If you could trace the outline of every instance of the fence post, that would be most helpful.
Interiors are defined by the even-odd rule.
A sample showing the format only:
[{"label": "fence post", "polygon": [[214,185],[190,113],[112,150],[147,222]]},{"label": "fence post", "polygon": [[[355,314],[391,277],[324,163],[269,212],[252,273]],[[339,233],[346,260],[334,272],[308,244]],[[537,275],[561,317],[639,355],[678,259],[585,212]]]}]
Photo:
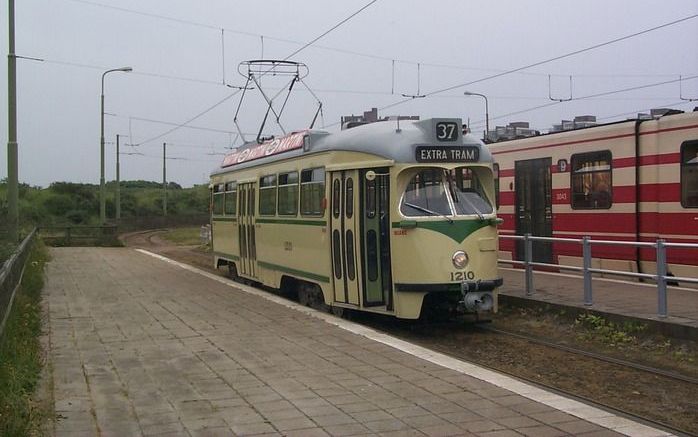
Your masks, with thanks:
[{"label": "fence post", "polygon": [[583,271],[584,293],[584,305],[589,306],[593,305],[592,284],[592,274],[590,270],[592,257],[591,256],[591,250],[590,237],[586,236],[582,237],[583,253]]},{"label": "fence post", "polygon": [[667,273],[666,258],[666,252],[665,241],[662,239],[658,239],[656,243],[656,261],[657,281],[658,303],[658,316],[663,318],[667,316],[667,282],[666,277]]},{"label": "fence post", "polygon": [[526,296],[530,296],[534,293],[533,274],[531,262],[533,257],[533,248],[532,243],[534,242],[530,239],[531,235],[529,232],[524,235],[525,256],[524,260],[525,266],[525,292]]},{"label": "fence post", "polygon": [[72,228],[70,227],[66,227],[66,232],[65,236],[66,242],[66,246],[70,246],[72,245],[71,238]]}]

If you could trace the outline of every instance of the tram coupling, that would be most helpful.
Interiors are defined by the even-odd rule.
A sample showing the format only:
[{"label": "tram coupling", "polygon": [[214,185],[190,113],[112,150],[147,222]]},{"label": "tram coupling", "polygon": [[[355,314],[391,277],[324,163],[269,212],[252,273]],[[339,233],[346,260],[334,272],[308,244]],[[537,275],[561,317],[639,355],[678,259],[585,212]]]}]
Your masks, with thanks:
[{"label": "tram coupling", "polygon": [[499,278],[492,280],[465,281],[461,282],[461,291],[462,299],[458,303],[458,308],[459,312],[468,312],[491,311],[494,305],[494,301],[493,290],[503,284],[503,278]]}]

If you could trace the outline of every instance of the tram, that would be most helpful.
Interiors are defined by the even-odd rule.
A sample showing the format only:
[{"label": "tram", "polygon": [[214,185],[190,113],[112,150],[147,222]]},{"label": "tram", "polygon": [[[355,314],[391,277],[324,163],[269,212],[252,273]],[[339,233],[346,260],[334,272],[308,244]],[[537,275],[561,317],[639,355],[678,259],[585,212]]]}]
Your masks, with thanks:
[{"label": "tram", "polygon": [[[501,235],[522,235],[526,233],[544,237],[579,238],[586,236],[599,240],[654,242],[661,238],[668,242],[698,244],[698,111],[688,112],[672,111],[660,117],[645,119],[641,118],[580,129],[490,144],[489,148],[495,158],[498,190],[498,213],[505,221],[500,230]],[[598,245],[592,251],[592,266],[601,269],[656,273],[656,251],[626,246]],[[533,257],[536,262],[582,266],[581,245],[536,241],[533,245]],[[682,277],[695,276],[698,265],[698,250],[689,248],[672,248],[667,251],[668,270],[671,275]],[[522,259],[524,248],[520,243],[504,238],[501,245],[501,258]]]},{"label": "tram", "polygon": [[361,125],[334,133],[311,129],[248,143],[226,156],[220,166],[211,175],[211,224],[215,268],[227,266],[231,276],[278,289],[295,291],[301,303],[323,305],[338,313],[346,309],[383,314],[413,320],[427,314],[445,314],[457,311],[482,315],[497,311],[497,287],[503,283],[497,272],[498,237],[492,155],[479,139],[463,132],[460,118],[437,118],[408,121],[397,119]]}]

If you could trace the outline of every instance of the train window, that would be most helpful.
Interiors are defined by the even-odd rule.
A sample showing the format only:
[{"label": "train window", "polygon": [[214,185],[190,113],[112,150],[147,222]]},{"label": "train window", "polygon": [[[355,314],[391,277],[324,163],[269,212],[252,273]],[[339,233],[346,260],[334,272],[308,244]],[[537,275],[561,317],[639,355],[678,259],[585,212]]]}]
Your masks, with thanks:
[{"label": "train window", "polygon": [[224,184],[218,184],[214,186],[213,192],[214,190],[213,197],[213,215],[222,215],[224,212]]},{"label": "train window", "polygon": [[414,176],[408,184],[401,202],[400,210],[403,215],[408,216],[419,216],[450,215],[451,211],[449,205],[443,180],[443,169],[437,168],[429,168],[421,171]]},{"label": "train window", "polygon": [[376,179],[370,181],[366,181],[366,199],[365,203],[366,217],[371,218],[375,217],[376,213]]},{"label": "train window", "polygon": [[276,175],[269,175],[261,177],[259,182],[260,190],[259,213],[261,215],[274,215],[276,211],[276,193],[277,189],[276,180]]},{"label": "train window", "polygon": [[494,163],[493,166],[493,170],[495,190],[495,204],[497,209],[499,208],[500,204],[500,180],[499,173],[500,169],[498,163]]},{"label": "train window", "polygon": [[681,146],[681,203],[683,207],[688,207],[693,208],[698,207],[698,140],[684,142]]},{"label": "train window", "polygon": [[333,183],[332,206],[333,213],[334,218],[339,218],[340,212],[340,207],[341,187],[339,179],[335,179]]},{"label": "train window", "polygon": [[493,209],[490,203],[487,199],[482,181],[485,177],[484,173],[489,171],[484,168],[460,167],[446,172],[447,179],[449,184],[449,191],[453,199],[456,214],[461,215],[470,215],[475,214],[479,215],[492,213]]},{"label": "train window", "polygon": [[352,282],[355,278],[355,272],[354,247],[354,238],[352,230],[346,230],[346,258],[347,278]]},{"label": "train window", "polygon": [[279,174],[278,179],[278,215],[296,216],[298,209],[298,201],[299,185],[298,172],[289,172],[291,173]]},{"label": "train window", "polygon": [[341,242],[341,236],[339,230],[335,229],[333,232],[333,247],[334,269],[335,279],[341,279],[342,275],[342,265]]},{"label": "train window", "polygon": [[607,209],[611,207],[612,201],[612,168],[611,166],[612,158],[610,150],[571,155],[571,205],[573,209]]},{"label": "train window", "polygon": [[225,199],[224,213],[227,215],[236,215],[237,193],[237,182],[230,182],[225,185],[226,190]]},{"label": "train window", "polygon": [[353,214],[353,203],[354,205],[353,196],[353,179],[348,177],[346,181],[345,204],[345,213],[347,218],[352,218]]},{"label": "train window", "polygon": [[308,216],[320,216],[324,215],[323,200],[325,197],[325,173],[323,168],[316,168],[301,171],[300,199],[301,209],[301,215]]}]

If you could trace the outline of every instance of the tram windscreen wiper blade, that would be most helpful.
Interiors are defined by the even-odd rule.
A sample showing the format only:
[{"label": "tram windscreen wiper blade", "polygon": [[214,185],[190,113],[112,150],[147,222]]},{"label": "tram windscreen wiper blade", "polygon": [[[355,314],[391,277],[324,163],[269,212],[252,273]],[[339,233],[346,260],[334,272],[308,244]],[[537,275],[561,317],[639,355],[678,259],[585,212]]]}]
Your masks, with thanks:
[{"label": "tram windscreen wiper blade", "polygon": [[408,206],[423,212],[433,215],[437,215],[443,217],[447,219],[449,223],[453,224],[453,220],[449,217],[443,214],[408,202],[403,202],[404,205]]}]

